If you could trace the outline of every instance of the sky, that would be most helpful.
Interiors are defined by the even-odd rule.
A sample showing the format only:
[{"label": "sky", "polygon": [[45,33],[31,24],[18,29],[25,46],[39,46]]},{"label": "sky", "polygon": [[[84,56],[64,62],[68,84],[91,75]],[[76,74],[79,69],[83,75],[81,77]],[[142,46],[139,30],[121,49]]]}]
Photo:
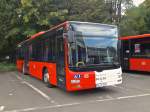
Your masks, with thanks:
[{"label": "sky", "polygon": [[140,5],[143,1],[146,1],[144,0],[133,0],[133,2],[136,6]]}]

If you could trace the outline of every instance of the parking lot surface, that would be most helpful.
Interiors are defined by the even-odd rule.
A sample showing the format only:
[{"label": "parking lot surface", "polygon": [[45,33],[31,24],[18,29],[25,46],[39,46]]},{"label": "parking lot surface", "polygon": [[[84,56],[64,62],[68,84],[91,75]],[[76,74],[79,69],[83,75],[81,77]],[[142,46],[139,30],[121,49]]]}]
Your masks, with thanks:
[{"label": "parking lot surface", "polygon": [[150,73],[145,74],[139,73],[123,73],[123,84],[115,86],[95,89],[82,91],[72,92],[67,92],[60,89],[56,87],[54,88],[49,88],[44,85],[43,82],[27,75],[22,75],[21,73],[15,72],[2,72],[4,73],[0,73],[0,112],[101,112],[150,112]]}]

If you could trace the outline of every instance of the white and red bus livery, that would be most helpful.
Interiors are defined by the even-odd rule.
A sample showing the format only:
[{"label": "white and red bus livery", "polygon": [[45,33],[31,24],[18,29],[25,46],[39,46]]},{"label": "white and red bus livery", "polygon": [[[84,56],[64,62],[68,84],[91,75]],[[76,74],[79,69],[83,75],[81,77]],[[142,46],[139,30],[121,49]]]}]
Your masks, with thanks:
[{"label": "white and red bus livery", "polygon": [[109,86],[120,84],[122,83],[122,72],[121,67],[119,62],[118,49],[118,31],[116,26],[112,25],[103,24],[86,22],[68,21],[61,24],[50,29],[50,30],[38,33],[30,37],[29,39],[22,42],[18,45],[17,51],[17,66],[18,70],[23,72],[25,74],[29,74],[32,76],[44,81],[49,87],[56,86],[62,88],[68,91],[72,91]]}]

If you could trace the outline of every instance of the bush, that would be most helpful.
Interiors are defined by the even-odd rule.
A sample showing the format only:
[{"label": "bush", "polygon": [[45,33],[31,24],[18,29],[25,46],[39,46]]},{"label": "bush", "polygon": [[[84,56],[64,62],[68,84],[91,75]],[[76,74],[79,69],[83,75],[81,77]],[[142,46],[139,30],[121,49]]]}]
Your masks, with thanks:
[{"label": "bush", "polygon": [[11,71],[15,71],[16,69],[16,65],[13,63],[4,62],[0,62],[0,72]]}]

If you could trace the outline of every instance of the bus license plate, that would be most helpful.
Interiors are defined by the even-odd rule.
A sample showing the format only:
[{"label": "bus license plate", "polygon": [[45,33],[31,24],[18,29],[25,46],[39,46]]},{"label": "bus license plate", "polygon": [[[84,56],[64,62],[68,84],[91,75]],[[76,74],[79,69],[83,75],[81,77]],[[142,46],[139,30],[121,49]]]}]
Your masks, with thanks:
[{"label": "bus license plate", "polygon": [[100,83],[95,86],[100,87],[107,86],[107,82],[103,82],[105,83]]}]

